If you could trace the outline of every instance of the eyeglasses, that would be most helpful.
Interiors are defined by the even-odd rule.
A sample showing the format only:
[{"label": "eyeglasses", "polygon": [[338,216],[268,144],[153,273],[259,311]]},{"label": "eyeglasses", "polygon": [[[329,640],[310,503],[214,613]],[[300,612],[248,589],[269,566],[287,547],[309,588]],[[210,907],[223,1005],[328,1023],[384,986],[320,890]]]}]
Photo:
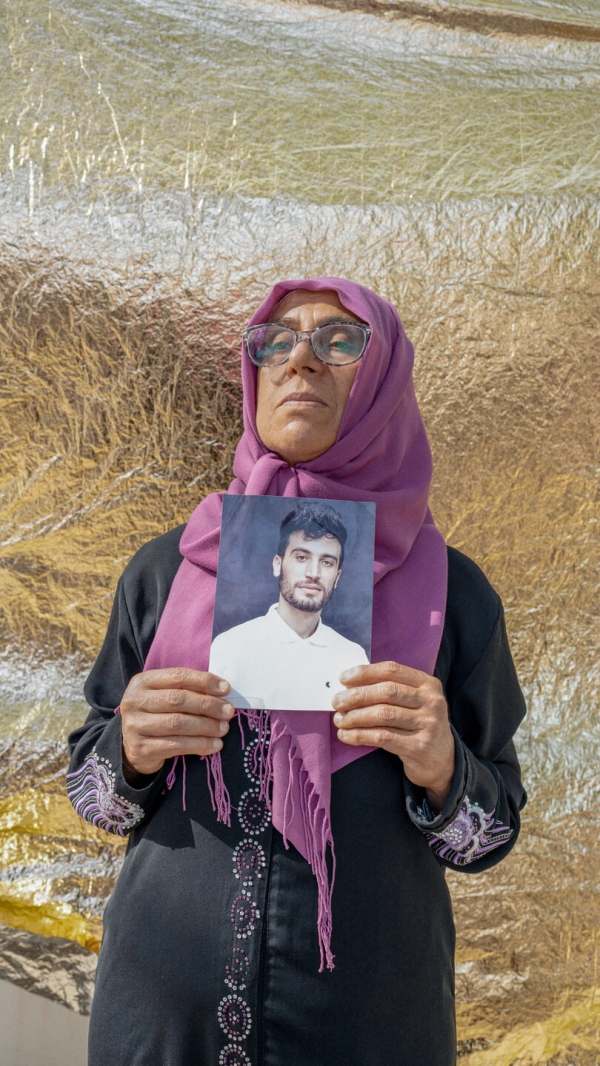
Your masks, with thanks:
[{"label": "eyeglasses", "polygon": [[359,360],[364,352],[372,331],[368,325],[356,323],[332,323],[316,327],[312,330],[300,331],[275,323],[251,326],[242,332],[247,354],[252,362],[259,367],[268,367],[282,365],[288,361],[292,352],[300,341],[306,339],[317,359],[328,365],[338,366],[351,364]]}]

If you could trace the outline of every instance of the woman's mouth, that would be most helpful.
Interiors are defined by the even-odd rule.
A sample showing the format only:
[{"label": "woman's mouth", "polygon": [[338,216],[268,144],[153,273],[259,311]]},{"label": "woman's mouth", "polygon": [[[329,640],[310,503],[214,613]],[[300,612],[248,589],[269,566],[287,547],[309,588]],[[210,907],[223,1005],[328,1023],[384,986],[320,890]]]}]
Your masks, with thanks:
[{"label": "woman's mouth", "polygon": [[327,406],[327,404],[316,394],[305,392],[296,392],[290,394],[282,399],[280,406],[288,404],[294,404],[310,406]]}]

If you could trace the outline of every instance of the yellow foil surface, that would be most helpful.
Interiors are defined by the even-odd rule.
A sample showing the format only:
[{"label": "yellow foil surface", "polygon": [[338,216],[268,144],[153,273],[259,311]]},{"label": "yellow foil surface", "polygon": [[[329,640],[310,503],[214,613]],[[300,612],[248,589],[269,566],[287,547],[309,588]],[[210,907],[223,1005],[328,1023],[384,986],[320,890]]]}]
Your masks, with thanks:
[{"label": "yellow foil surface", "polygon": [[104,839],[105,835],[81,823],[64,792],[46,793],[40,789],[24,788],[0,802],[0,865],[14,875],[0,884],[0,921],[33,932],[70,939],[95,952],[99,951],[102,924],[98,904],[112,889],[113,877],[88,874],[76,858],[111,861],[123,848],[115,841]]},{"label": "yellow foil surface", "polygon": [[[478,561],[503,598],[511,642],[530,712],[516,739],[529,795],[520,842],[506,861],[484,875],[449,875],[457,922],[457,1004],[460,1061],[473,1066],[597,1066],[600,1061],[600,927],[598,654],[600,321],[598,143],[600,25],[593,2],[419,4],[336,3],[326,7],[243,0],[126,8],[119,0],[107,7],[19,0],[2,8],[10,48],[0,74],[4,132],[0,186],[0,437],[4,443],[0,484],[0,922],[0,971],[51,996],[49,958],[72,975],[68,1003],[80,1011],[89,1009],[89,959],[100,943],[102,911],[122,861],[123,843],[78,820],[64,796],[65,735],[86,716],[80,686],[103,635],[116,581],[128,558],[142,542],[184,520],[204,494],[227,485],[240,429],[239,331],[270,285],[279,278],[339,273],[370,285],[397,305],[416,348],[415,379],[436,462],[431,507],[449,542]],[[272,44],[266,77],[265,33]]]}]

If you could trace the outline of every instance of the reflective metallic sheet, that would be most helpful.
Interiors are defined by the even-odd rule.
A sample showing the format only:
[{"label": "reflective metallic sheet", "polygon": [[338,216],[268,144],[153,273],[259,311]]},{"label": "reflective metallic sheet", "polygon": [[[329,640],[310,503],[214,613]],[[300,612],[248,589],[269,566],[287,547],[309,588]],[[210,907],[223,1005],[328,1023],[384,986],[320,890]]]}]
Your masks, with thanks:
[{"label": "reflective metallic sheet", "polygon": [[96,956],[71,940],[50,936],[38,935],[0,923],[0,979],[9,980],[28,991],[41,994],[83,1014],[89,1013],[93,991]]},{"label": "reflective metallic sheet", "polygon": [[[445,19],[390,17],[411,5],[344,4],[322,7],[251,0],[182,3],[106,0],[98,4],[17,0],[4,8],[9,50],[0,71],[3,86],[0,199],[0,432],[4,445],[0,492],[0,618],[6,645],[0,657],[0,923],[0,974],[55,996],[48,958],[67,976],[63,1000],[79,1011],[88,1009],[91,950],[98,947],[102,910],[122,858],[122,845],[75,818],[62,787],[65,734],[85,714],[80,681],[101,639],[116,578],[137,545],[186,517],[202,494],[226,484],[239,427],[238,332],[255,303],[277,277],[341,272],[374,287],[397,304],[416,347],[416,380],[436,459],[433,510],[450,542],[476,558],[504,598],[511,640],[531,711],[517,739],[530,795],[521,842],[506,862],[483,876],[450,876],[458,924],[457,977],[460,1061],[475,1066],[596,1066],[600,1061],[600,927],[598,653],[599,222],[597,154],[600,42],[568,27],[600,30],[596,4],[585,0],[420,4]],[[513,15],[545,23],[533,33],[508,33]],[[482,17],[504,19],[503,30],[476,30]]]}]

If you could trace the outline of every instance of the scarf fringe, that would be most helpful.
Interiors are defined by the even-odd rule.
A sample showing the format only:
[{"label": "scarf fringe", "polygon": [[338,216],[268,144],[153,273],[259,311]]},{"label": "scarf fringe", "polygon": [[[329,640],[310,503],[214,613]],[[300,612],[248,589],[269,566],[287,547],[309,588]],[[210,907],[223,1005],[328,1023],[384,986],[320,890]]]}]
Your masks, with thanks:
[{"label": "scarf fringe", "polygon": [[[187,811],[186,800],[186,773],[187,769],[185,756],[181,756],[182,764],[182,806],[184,811]],[[174,760],[166,780],[166,785],[169,790],[172,789],[176,781],[176,769],[180,756],[176,756]]]},{"label": "scarf fringe", "polygon": [[[319,973],[327,967],[330,971],[334,969],[334,957],[331,950],[332,924],[332,896],[335,878],[336,862],[330,820],[308,775],[302,768],[301,756],[287,731],[283,720],[279,716],[274,719],[269,738],[270,712],[250,710],[242,713],[238,709],[242,751],[246,748],[242,717],[246,718],[247,725],[258,733],[257,742],[251,754],[249,769],[258,779],[260,797],[272,812],[272,785],[274,774],[273,757],[277,741],[288,741],[288,781],[285,798],[282,832],[285,847],[290,848],[286,829],[292,822],[296,813],[294,802],[294,772],[298,774],[300,810],[307,849],[307,859],[317,882],[318,896],[318,932],[320,956]],[[217,752],[213,755],[204,757],[207,771],[207,780],[212,808],[220,822],[231,826],[231,799],[223,778],[221,753]],[[177,756],[167,778],[167,786],[170,790],[176,781]],[[185,794],[186,762],[182,755],[183,777],[183,809],[185,810]],[[331,873],[327,859],[328,847],[331,855]]]},{"label": "scarf fringe", "polygon": [[273,747],[271,743],[273,737],[269,735],[270,719],[270,712],[264,711],[249,710],[246,715],[249,727],[257,732],[257,742],[252,752],[250,762],[250,770],[257,777],[259,786],[259,798],[265,802],[269,811],[272,812],[271,786],[273,779]]},{"label": "scarf fringe", "polygon": [[208,786],[210,795],[212,808],[217,814],[217,820],[230,827],[231,823],[231,799],[224,781],[221,756],[221,752],[219,751],[212,755],[203,757],[206,765]]},{"label": "scarf fringe", "polygon": [[[273,728],[268,762],[271,779],[273,775],[273,761],[272,752],[275,746],[273,742],[288,739],[288,784],[285,795],[282,834],[285,845],[288,849],[287,828],[293,820],[295,814],[293,780],[296,766],[298,775],[300,806],[304,835],[307,846],[307,859],[317,882],[318,896],[318,918],[317,922],[320,956],[320,973],[327,967],[330,971],[334,969],[334,956],[331,950],[332,924],[332,898],[336,869],[336,861],[330,819],[307,773],[302,768],[302,757],[286,729],[283,720],[277,719]],[[327,856],[328,846],[331,854],[331,873],[328,865]]]}]

